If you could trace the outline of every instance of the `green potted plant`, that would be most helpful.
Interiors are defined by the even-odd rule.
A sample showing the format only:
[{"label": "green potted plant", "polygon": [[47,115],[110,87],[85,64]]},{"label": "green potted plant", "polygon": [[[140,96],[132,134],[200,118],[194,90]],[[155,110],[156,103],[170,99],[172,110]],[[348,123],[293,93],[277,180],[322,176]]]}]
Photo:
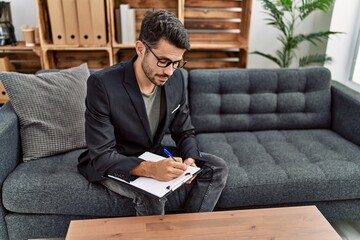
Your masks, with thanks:
[{"label": "green potted plant", "polygon": [[[277,38],[280,41],[281,45],[280,49],[276,50],[275,55],[269,54],[258,51],[251,52],[266,58],[276,63],[280,68],[286,68],[290,66],[295,59],[296,53],[301,43],[306,42],[316,45],[328,39],[330,35],[338,34],[340,32],[323,31],[305,34],[301,33],[296,33],[296,29],[301,23],[304,20],[312,13],[317,10],[320,10],[326,12],[331,9],[335,0],[260,0],[266,13],[270,17],[266,18],[267,24],[272,26],[279,30],[280,32]],[[325,54],[312,54],[298,58],[299,59],[298,65],[301,67],[313,64],[322,64],[330,61],[333,59]]]}]

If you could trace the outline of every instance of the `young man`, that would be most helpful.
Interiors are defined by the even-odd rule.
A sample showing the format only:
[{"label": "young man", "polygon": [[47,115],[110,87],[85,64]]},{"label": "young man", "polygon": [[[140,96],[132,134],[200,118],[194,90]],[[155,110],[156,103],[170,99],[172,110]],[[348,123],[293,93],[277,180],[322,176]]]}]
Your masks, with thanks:
[{"label": "young man", "polygon": [[[180,70],[176,70],[186,63],[183,58],[183,53],[191,48],[186,30],[176,16],[164,10],[160,10],[152,13],[147,13],[142,23],[139,39],[136,43],[135,48],[137,55],[130,61],[121,63],[97,72],[91,75],[88,80],[86,107],[86,138],[88,149],[79,158],[78,170],[91,182],[100,182],[109,189],[123,196],[133,198],[137,215],[150,215],[165,214],[164,207],[167,199],[159,200],[148,196],[120,184],[115,181],[102,178],[108,174],[115,175],[123,179],[128,180],[135,176],[146,176],[162,181],[168,181],[181,175],[189,165],[200,166],[204,170],[188,185],[182,187],[171,194],[176,194],[185,212],[197,212],[212,211],[225,185],[227,177],[227,168],[224,160],[210,154],[200,153],[194,136],[194,128],[191,124],[189,110],[186,101],[186,91]],[[158,162],[148,162],[136,157],[146,151],[163,155],[161,142],[168,128],[178,148],[171,150],[176,159],[167,158]]]}]

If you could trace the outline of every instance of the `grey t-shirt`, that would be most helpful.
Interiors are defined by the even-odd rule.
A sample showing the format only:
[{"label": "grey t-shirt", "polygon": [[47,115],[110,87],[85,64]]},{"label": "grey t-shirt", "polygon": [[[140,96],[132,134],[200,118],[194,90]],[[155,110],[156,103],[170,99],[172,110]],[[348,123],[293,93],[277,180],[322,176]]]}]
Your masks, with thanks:
[{"label": "grey t-shirt", "polygon": [[153,139],[155,135],[160,121],[160,115],[161,95],[161,87],[155,86],[154,91],[149,94],[142,93],[146,109],[148,119],[152,135]]}]

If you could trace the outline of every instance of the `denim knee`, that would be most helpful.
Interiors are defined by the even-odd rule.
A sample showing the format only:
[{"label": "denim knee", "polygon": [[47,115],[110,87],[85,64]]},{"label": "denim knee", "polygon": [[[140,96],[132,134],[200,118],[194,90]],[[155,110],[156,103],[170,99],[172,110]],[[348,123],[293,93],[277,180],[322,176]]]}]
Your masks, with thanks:
[{"label": "denim knee", "polygon": [[218,182],[220,185],[225,186],[228,174],[228,169],[227,164],[224,159],[221,158],[211,154],[206,153],[202,153],[203,158],[206,160],[205,165],[211,168],[212,170],[212,174],[211,172],[214,181]]}]

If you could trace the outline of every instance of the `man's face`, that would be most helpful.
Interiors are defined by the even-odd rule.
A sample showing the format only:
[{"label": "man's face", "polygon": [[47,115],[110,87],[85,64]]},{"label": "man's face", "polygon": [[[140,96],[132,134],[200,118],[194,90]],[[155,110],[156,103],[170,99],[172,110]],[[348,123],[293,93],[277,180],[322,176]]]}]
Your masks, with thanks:
[{"label": "man's face", "polygon": [[160,62],[158,65],[158,58],[162,62],[167,62],[169,61],[174,62],[181,61],[183,57],[185,51],[184,49],[180,49],[169,43],[168,41],[161,39],[158,43],[157,47],[150,50],[148,46],[144,43],[144,47],[146,48],[146,52],[142,60],[141,65],[144,73],[149,80],[154,84],[158,86],[163,86],[171,75],[172,75],[175,69],[172,64],[166,67],[161,67],[157,66],[162,64]]}]

